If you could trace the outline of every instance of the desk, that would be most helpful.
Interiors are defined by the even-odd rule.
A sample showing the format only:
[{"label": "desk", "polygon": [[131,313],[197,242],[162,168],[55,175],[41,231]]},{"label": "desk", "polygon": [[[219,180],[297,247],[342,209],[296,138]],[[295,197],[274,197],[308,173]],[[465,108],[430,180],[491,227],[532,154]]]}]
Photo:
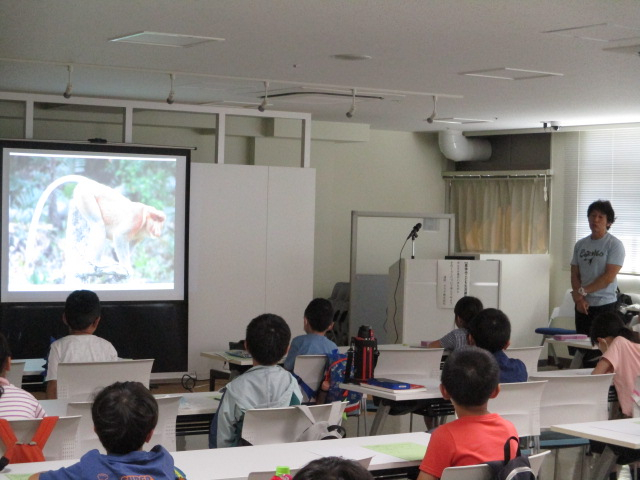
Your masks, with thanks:
[{"label": "desk", "polygon": [[[217,410],[219,402],[219,394],[216,392],[200,392],[194,393],[187,392],[183,393],[154,395],[157,397],[173,397],[177,396],[182,397],[179,405],[178,416],[176,423],[176,436],[180,436],[204,434],[208,434],[211,421],[213,415]],[[65,416],[67,411],[67,405],[69,401],[65,399],[57,399],[55,400],[41,400],[40,402],[48,415]]]},{"label": "desk", "polygon": [[[564,424],[551,426],[551,430],[558,432],[605,443],[609,445],[613,445],[637,450],[640,449],[640,419],[636,418],[571,424]],[[599,458],[592,472],[591,478],[595,480],[608,478],[608,473],[615,463],[618,456],[607,446]]]},{"label": "desk", "polygon": [[369,435],[377,435],[378,431],[383,428],[385,421],[394,402],[398,402],[414,400],[439,399],[443,397],[439,389],[440,379],[408,374],[396,373],[398,374],[385,374],[385,377],[404,382],[427,386],[427,391],[407,392],[385,392],[375,388],[362,384],[360,385],[348,383],[341,383],[339,388],[381,398],[382,400],[376,412]]},{"label": "desk", "polygon": [[576,350],[570,365],[569,369],[578,369],[582,366],[584,354],[585,351],[594,350],[598,350],[597,346],[592,346],[590,339],[582,340],[564,340],[546,339],[547,343],[554,345],[564,345],[568,347],[572,347],[576,348]]},{"label": "desk", "polygon": [[[401,443],[412,443],[427,447],[430,435],[424,432],[413,433],[386,435],[375,437],[359,437],[325,441],[318,441],[206,450],[197,450],[177,452],[172,453],[176,466],[183,470],[188,480],[245,480],[251,472],[272,471],[279,465],[286,465],[293,469],[299,469],[310,461],[324,456],[337,455],[356,460],[373,457],[368,469],[375,473],[399,470],[409,471],[417,468],[423,458],[407,460],[379,453],[362,447],[378,445],[389,445]],[[74,460],[8,465],[0,475],[0,480],[8,480],[6,474],[24,474],[59,468],[75,464]]]},{"label": "desk", "polygon": [[[206,358],[222,361],[226,364],[230,365],[234,365],[239,374],[247,370],[253,366],[253,359],[236,356],[227,354],[225,351],[211,351],[209,352],[201,352],[200,355]],[[232,379],[231,374],[231,369],[223,370],[212,368],[210,371],[210,384],[209,391],[216,391],[215,382],[217,378],[226,379]]]}]

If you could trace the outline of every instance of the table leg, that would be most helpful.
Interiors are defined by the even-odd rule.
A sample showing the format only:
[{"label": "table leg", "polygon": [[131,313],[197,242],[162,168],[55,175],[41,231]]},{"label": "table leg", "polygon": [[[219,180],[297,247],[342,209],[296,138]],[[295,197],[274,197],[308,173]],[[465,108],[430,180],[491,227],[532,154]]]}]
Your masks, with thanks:
[{"label": "table leg", "polygon": [[616,462],[618,455],[615,454],[609,446],[606,446],[602,453],[596,460],[592,470],[591,479],[594,480],[608,480],[609,476],[609,473]]},{"label": "table leg", "polygon": [[576,349],[572,360],[569,368],[571,369],[575,369],[582,368],[584,353],[581,349]]},{"label": "table leg", "polygon": [[381,402],[378,406],[377,411],[371,426],[370,435],[377,435],[378,430],[381,430],[383,427],[387,417],[390,410],[390,405],[385,403],[386,402]]}]

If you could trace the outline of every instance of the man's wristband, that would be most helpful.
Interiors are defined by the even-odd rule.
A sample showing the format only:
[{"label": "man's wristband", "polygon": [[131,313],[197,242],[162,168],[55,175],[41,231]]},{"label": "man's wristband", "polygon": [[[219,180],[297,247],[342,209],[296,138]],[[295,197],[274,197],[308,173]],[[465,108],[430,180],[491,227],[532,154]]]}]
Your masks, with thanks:
[{"label": "man's wristband", "polygon": [[583,296],[583,297],[587,295],[587,292],[583,289],[585,288],[581,287],[578,289],[578,293],[582,296]]}]

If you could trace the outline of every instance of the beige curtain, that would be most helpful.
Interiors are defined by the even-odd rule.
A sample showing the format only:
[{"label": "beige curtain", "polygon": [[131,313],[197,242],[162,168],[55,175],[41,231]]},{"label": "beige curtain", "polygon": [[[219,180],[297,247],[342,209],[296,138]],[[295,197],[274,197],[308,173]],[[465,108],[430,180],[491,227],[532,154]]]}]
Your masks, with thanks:
[{"label": "beige curtain", "polygon": [[456,250],[460,252],[489,253],[547,253],[549,236],[549,203],[545,198],[545,186],[549,187],[550,178],[533,177],[535,178],[458,178],[450,179],[449,197],[449,213],[455,214],[456,228]]}]

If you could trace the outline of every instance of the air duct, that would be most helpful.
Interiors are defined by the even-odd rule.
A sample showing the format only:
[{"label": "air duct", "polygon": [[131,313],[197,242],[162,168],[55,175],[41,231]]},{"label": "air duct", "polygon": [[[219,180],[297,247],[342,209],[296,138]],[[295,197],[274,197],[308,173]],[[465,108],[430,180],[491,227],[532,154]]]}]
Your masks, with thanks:
[{"label": "air duct", "polygon": [[490,142],[486,139],[472,138],[468,138],[458,131],[439,131],[439,148],[446,158],[455,161],[480,161],[490,159],[492,151]]}]

